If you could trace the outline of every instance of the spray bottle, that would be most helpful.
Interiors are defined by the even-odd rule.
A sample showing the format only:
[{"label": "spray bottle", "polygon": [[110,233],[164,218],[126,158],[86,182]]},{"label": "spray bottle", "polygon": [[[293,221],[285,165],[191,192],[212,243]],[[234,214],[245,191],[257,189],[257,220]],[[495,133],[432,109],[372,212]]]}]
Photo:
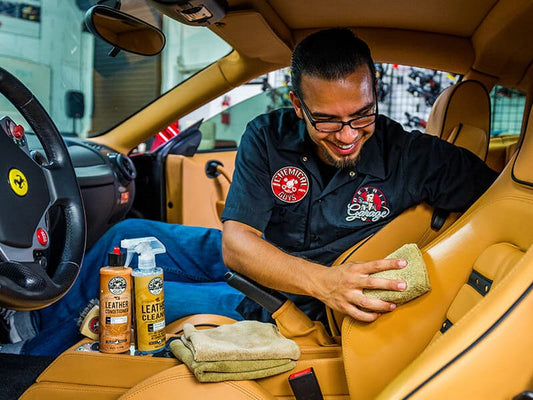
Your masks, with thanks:
[{"label": "spray bottle", "polygon": [[134,281],[136,330],[137,350],[143,353],[152,353],[162,350],[166,344],[165,337],[164,290],[163,285],[163,269],[156,266],[155,255],[166,252],[164,245],[155,237],[144,237],[133,239],[125,239],[121,241],[121,246],[127,250],[125,266],[129,265],[134,253],[138,253],[138,268],[133,269],[132,274]]},{"label": "spray bottle", "polygon": [[131,278],[131,268],[124,267],[124,254],[120,252],[119,247],[115,247],[112,253],[108,255],[108,266],[104,267],[100,269],[100,308],[99,329],[99,347],[101,352],[108,353],[122,353],[129,350],[131,341],[131,319],[132,315],[131,294],[132,285]]}]

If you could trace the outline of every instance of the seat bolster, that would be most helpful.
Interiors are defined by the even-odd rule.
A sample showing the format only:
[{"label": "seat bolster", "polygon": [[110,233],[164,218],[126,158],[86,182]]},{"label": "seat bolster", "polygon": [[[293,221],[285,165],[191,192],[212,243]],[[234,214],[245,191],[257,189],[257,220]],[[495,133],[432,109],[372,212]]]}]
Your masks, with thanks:
[{"label": "seat bolster", "polygon": [[533,336],[530,331],[533,324],[533,284],[533,246],[522,258],[500,284],[492,289],[490,295],[484,298],[478,303],[444,335],[434,342],[381,392],[377,399],[404,398],[422,399],[475,398],[511,398],[531,386],[531,372],[533,368]]},{"label": "seat bolster", "polygon": [[173,400],[177,398],[188,399],[228,399],[237,400],[254,399],[258,400],[263,399],[276,399],[257,383],[253,381],[229,381],[214,383],[199,383],[186,365],[182,364],[164,371],[149,378],[133,387],[123,395],[119,399],[128,400],[143,399]]},{"label": "seat bolster", "polygon": [[444,90],[437,98],[430,111],[425,130],[426,133],[435,136],[441,137],[444,127],[444,123],[447,110],[447,105],[453,93],[453,87],[449,87]]},{"label": "seat bolster", "polygon": [[[441,287],[435,286],[430,292],[409,303],[403,304],[391,313],[383,314],[376,322],[366,323],[354,320],[350,317],[345,318],[342,325],[342,348],[348,385],[351,398],[356,399],[374,399],[378,393],[423,351],[432,339],[435,331],[439,329],[447,308],[439,298],[444,295]],[[428,259],[425,259],[428,270],[432,268]]]},{"label": "seat bolster", "polygon": [[[518,151],[518,153],[513,166],[512,175],[514,180],[529,187],[533,187],[533,146],[529,146],[521,145]],[[533,131],[533,107],[529,114],[527,125],[528,131]],[[533,133],[528,134],[531,136]]]}]

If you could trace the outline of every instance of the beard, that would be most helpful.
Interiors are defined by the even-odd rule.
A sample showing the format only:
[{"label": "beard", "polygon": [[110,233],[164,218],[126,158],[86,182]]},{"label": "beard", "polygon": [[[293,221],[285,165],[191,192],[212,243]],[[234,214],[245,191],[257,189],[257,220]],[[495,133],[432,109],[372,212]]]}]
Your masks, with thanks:
[{"label": "beard", "polygon": [[360,159],[360,153],[354,158],[344,158],[338,159],[333,157],[324,147],[320,147],[320,150],[322,157],[319,157],[323,160],[328,164],[338,169],[350,169],[355,167],[358,163]]}]

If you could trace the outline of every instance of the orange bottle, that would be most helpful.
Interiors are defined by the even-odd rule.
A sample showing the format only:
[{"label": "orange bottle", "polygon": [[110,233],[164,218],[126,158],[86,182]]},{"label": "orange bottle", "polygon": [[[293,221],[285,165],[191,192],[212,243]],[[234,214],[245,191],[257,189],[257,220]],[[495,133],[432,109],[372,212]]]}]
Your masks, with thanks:
[{"label": "orange bottle", "polygon": [[131,274],[131,268],[124,267],[125,256],[120,251],[120,247],[115,247],[112,253],[109,253],[109,265],[100,269],[100,302],[99,343],[100,351],[106,353],[121,353],[129,351],[131,342],[132,299],[131,298],[132,283]]}]

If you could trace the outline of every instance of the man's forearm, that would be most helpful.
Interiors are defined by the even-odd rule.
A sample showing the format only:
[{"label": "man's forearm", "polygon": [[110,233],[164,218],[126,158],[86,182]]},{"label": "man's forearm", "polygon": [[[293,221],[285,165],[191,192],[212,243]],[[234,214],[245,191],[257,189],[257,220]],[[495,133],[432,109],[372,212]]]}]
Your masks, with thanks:
[{"label": "man's forearm", "polygon": [[244,224],[234,221],[225,221],[222,246],[224,261],[228,267],[256,281],[264,286],[289,293],[312,296],[334,309],[363,321],[372,321],[378,318],[381,312],[391,311],[395,308],[394,304],[366,297],[362,289],[405,290],[406,285],[404,281],[370,277],[372,273],[385,270],[403,268],[406,264],[405,260],[389,259],[358,263],[349,263],[330,267],[326,267],[288,254],[262,239],[260,232]]},{"label": "man's forearm", "polygon": [[267,287],[290,293],[306,295],[317,297],[316,288],[320,286],[316,281],[317,275],[324,271],[327,267],[287,254],[261,238],[261,232],[255,230],[238,222],[228,221],[224,224],[223,247],[223,255],[225,264],[231,269],[248,277]]}]

